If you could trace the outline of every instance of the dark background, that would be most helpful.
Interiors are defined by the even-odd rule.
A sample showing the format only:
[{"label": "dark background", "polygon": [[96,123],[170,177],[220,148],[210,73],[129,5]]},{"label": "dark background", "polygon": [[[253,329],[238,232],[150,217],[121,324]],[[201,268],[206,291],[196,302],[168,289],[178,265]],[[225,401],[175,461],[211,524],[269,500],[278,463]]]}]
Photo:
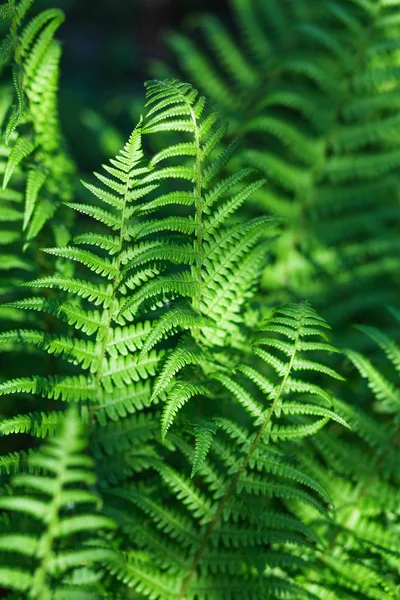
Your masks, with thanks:
[{"label": "dark background", "polygon": [[60,98],[61,118],[70,149],[82,172],[90,172],[99,167],[99,161],[117,152],[143,110],[144,95],[143,82],[151,76],[151,64],[155,61],[171,62],[165,39],[169,30],[183,31],[189,15],[200,12],[211,12],[223,17],[229,13],[228,0],[37,0],[34,5],[37,11],[54,6],[65,10],[66,20],[56,35],[63,45]]}]

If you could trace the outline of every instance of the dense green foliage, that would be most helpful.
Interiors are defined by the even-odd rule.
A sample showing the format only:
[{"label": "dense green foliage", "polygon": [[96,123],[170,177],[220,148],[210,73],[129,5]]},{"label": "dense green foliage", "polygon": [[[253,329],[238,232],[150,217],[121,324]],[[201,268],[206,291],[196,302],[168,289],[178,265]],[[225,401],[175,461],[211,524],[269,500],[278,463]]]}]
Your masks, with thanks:
[{"label": "dense green foliage", "polygon": [[231,0],[235,28],[231,30],[216,18],[208,15],[193,20],[196,32],[200,30],[201,44],[182,34],[175,34],[169,39],[185,75],[207,96],[230,123],[230,136],[241,139],[241,148],[234,165],[255,167],[267,177],[267,184],[251,198],[254,213],[278,215],[286,219],[285,231],[274,246],[275,264],[266,268],[261,284],[272,303],[307,297],[321,309],[336,330],[361,317],[372,319],[383,304],[397,301],[398,285],[399,239],[396,228],[399,217],[399,160],[398,113],[399,3],[391,0],[276,1],[272,0]]},{"label": "dense green foliage", "polygon": [[175,34],[169,39],[198,90],[169,73],[146,83],[146,102],[141,119],[118,154],[78,188],[76,170],[64,146],[58,111],[59,45],[54,36],[65,15],[58,8],[35,13],[31,0],[9,0],[0,10],[9,30],[0,48],[3,83],[1,105],[3,187],[0,212],[1,267],[8,275],[2,280],[1,333],[0,584],[7,598],[53,599],[270,600],[387,600],[400,598],[399,481],[400,348],[396,342],[400,313],[384,306],[398,295],[398,204],[397,63],[400,1],[366,0],[326,2],[233,0],[239,34],[209,16],[196,19],[210,46],[200,50],[190,38]]}]

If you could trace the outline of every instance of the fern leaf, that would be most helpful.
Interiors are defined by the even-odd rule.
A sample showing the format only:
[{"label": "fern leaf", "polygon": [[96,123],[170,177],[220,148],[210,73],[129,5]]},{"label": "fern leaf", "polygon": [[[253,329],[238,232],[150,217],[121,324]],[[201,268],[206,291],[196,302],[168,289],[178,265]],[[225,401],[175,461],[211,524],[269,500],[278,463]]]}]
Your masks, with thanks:
[{"label": "fern leaf", "polygon": [[139,349],[143,349],[139,358],[141,358],[153,348],[144,349],[144,342],[150,333],[153,325],[148,321],[144,321],[133,325],[122,327],[115,327],[112,331],[107,344],[107,352],[113,356],[118,356],[118,354],[126,355]]},{"label": "fern leaf", "polygon": [[211,423],[206,423],[204,424],[196,425],[194,433],[196,442],[195,446],[191,476],[192,479],[198,470],[200,469],[204,462],[211,447],[216,431],[216,426]]},{"label": "fern leaf", "polygon": [[206,325],[210,326],[210,323],[204,319],[203,320],[188,306],[176,304],[168,312],[161,316],[152,328],[142,348],[142,353],[149,352],[156,344],[162,340],[165,335],[171,331],[191,329],[200,325]]},{"label": "fern leaf", "polygon": [[61,413],[55,412],[43,413],[37,413],[25,415],[19,415],[10,419],[5,419],[0,422],[0,435],[6,435],[18,433],[28,433],[36,437],[43,438],[53,434],[58,427],[61,421]]},{"label": "fern leaf", "polygon": [[163,276],[154,281],[150,281],[134,294],[131,295],[123,304],[120,311],[120,315],[126,317],[133,316],[138,310],[142,303],[149,299],[154,299],[154,297],[161,294],[164,296],[169,293],[174,297],[179,296],[192,296],[197,284],[193,280],[192,276],[188,273],[183,272],[175,275]]},{"label": "fern leaf", "polygon": [[9,567],[11,568],[0,568],[0,581],[2,586],[9,589],[11,588],[20,592],[25,592],[31,589],[32,583],[32,576],[28,574],[22,570]]},{"label": "fern leaf", "polygon": [[135,355],[131,355],[125,356],[121,355],[116,357],[112,356],[104,360],[102,384],[108,392],[111,392],[114,386],[118,388],[123,388],[128,385],[141,379],[145,379],[150,376],[154,376],[156,372],[156,368],[160,359],[160,355],[156,351],[152,351],[140,359]]},{"label": "fern leaf", "polygon": [[12,53],[12,51],[15,45],[15,39],[9,32],[3,39],[0,46],[0,69],[2,69],[9,59]]},{"label": "fern leaf", "polygon": [[253,398],[243,387],[238,384],[231,378],[226,375],[219,373],[214,373],[213,378],[217,379],[227,390],[231,392],[247,412],[254,418],[256,423],[259,423],[264,411],[263,407],[253,399]]},{"label": "fern leaf", "polygon": [[205,231],[207,235],[210,235],[212,231],[220,226],[227,218],[231,214],[238,209],[243,202],[264,185],[265,180],[259,180],[250,185],[246,186],[242,191],[235,195],[226,203],[214,212],[212,216],[205,224]]},{"label": "fern leaf", "polygon": [[[31,21],[22,34],[20,42],[20,51],[22,56],[25,57],[24,68],[28,80],[33,77],[45,53],[53,38],[55,32],[64,20],[64,14],[61,10],[55,9],[49,9],[48,11],[44,11]],[[33,44],[32,44],[34,36],[37,36]],[[43,27],[42,31],[39,34],[39,30]]]},{"label": "fern leaf", "polygon": [[91,282],[77,279],[70,277],[64,277],[55,275],[33,280],[26,284],[28,287],[39,288],[57,288],[75,294],[80,297],[86,298],[96,305],[102,304],[106,307],[108,306],[111,299],[111,286],[106,286],[102,284],[96,285]]},{"label": "fern leaf", "polygon": [[27,178],[25,210],[24,214],[23,229],[26,229],[31,218],[35,207],[38,195],[46,180],[46,174],[36,169],[32,169],[29,173]]},{"label": "fern leaf", "polygon": [[35,150],[35,144],[31,141],[27,139],[23,138],[19,138],[15,144],[9,156],[4,174],[3,185],[3,189],[6,188],[14,172],[17,168],[20,162]]},{"label": "fern leaf", "polygon": [[178,380],[174,385],[168,394],[161,418],[161,438],[164,442],[165,437],[175,418],[178,412],[186,403],[191,398],[197,395],[207,395],[207,389],[203,386],[197,385],[189,381],[182,380]]},{"label": "fern leaf", "polygon": [[7,2],[6,4],[2,4],[0,7],[0,19],[5,20],[5,19],[9,19],[13,17],[15,13],[15,8],[11,3]]},{"label": "fern leaf", "polygon": [[154,387],[152,398],[154,400],[167,388],[173,378],[186,366],[190,364],[198,364],[202,362],[207,362],[209,359],[207,355],[199,349],[188,345],[184,337],[183,339],[169,355],[157,380]]},{"label": "fern leaf", "polygon": [[170,467],[160,466],[159,468],[161,476],[169,487],[173,490],[177,498],[181,500],[193,514],[194,518],[200,518],[202,523],[209,521],[212,517],[212,507],[210,502],[196,489],[192,483]]},{"label": "fern leaf", "polygon": [[370,361],[360,354],[349,349],[346,354],[362,375],[367,380],[370,387],[378,399],[393,409],[399,406],[400,400],[399,390],[372,365]]},{"label": "fern leaf", "polygon": [[394,341],[390,337],[379,330],[377,328],[359,325],[358,329],[370,337],[374,341],[378,344],[380,348],[384,351],[386,355],[395,367],[400,373],[400,350]]},{"label": "fern leaf", "polygon": [[75,210],[81,213],[89,216],[106,225],[114,230],[119,230],[121,226],[121,221],[119,216],[115,215],[109,211],[100,208],[95,206],[88,205],[69,202],[65,204]]},{"label": "fern leaf", "polygon": [[[107,204],[111,206],[116,209],[121,209],[123,204],[123,203],[120,197],[107,191],[106,191],[99,187],[86,182],[82,181],[82,185],[87,189],[94,195]],[[86,205],[80,205],[73,203],[71,207],[77,209],[80,213],[84,210],[93,210],[95,207],[89,207]],[[88,214],[87,212],[84,214]],[[93,216],[92,214],[89,216]]]}]

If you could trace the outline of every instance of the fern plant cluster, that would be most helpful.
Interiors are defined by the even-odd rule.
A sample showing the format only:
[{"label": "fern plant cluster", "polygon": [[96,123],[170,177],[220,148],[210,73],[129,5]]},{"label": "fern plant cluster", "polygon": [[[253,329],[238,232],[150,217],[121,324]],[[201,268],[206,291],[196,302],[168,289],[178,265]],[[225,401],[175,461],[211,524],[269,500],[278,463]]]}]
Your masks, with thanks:
[{"label": "fern plant cluster", "polygon": [[[234,27],[229,27],[212,15],[201,15],[189,22],[190,34],[174,33],[169,42],[182,72],[200,88],[231,123],[230,134],[242,140],[235,164],[257,168],[267,179],[267,184],[252,197],[251,206],[253,214],[274,214],[285,218],[285,229],[274,249],[275,261],[265,269],[262,285],[273,302],[284,302],[288,299],[308,297],[326,314],[339,331],[368,311],[373,315],[383,304],[396,302],[398,291],[398,174],[399,154],[397,130],[398,114],[398,2],[374,0],[363,2],[358,0],[282,2],[255,0],[231,0]],[[172,72],[170,67],[156,66],[157,73]]]},{"label": "fern plant cluster", "polygon": [[[76,168],[64,145],[58,110],[59,43],[53,37],[65,17],[58,8],[36,13],[31,0],[10,0],[0,8],[6,31],[0,52],[5,92],[2,100],[2,264],[10,273],[2,285],[1,371],[0,544],[0,584],[6,598],[54,599],[249,600],[264,599],[382,600],[399,598],[399,467],[398,436],[400,352],[395,332],[378,329],[379,317],[348,332],[342,324],[360,311],[360,293],[369,309],[395,297],[397,190],[395,115],[396,2],[329,2],[312,11],[311,3],[234,1],[242,35],[239,46],[227,29],[210,16],[197,20],[212,45],[211,58],[181,35],[170,38],[200,90],[171,76],[148,80],[143,114],[121,151],[75,191]],[[319,313],[303,298],[305,288],[321,307]],[[217,73],[211,61],[218,60],[227,74]],[[330,314],[337,328],[331,332],[324,313]],[[339,350],[330,339],[336,334],[343,347]],[[358,339],[369,339],[363,353]],[[363,55],[351,49],[357,40]]]}]

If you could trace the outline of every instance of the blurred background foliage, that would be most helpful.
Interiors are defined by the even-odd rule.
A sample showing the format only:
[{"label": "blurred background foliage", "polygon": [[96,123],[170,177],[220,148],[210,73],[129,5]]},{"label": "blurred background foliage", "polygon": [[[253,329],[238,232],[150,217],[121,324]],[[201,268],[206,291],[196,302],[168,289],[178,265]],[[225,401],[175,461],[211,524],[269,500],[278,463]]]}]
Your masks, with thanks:
[{"label": "blurred background foliage", "polygon": [[[63,45],[61,69],[60,107],[63,126],[72,153],[82,172],[91,172],[96,169],[101,161],[117,152],[143,109],[144,88],[142,83],[151,76],[151,62],[164,61],[170,56],[164,40],[169,30],[180,30],[195,12],[210,11],[222,17],[230,18],[227,3],[223,0],[98,0],[57,0],[57,6],[66,12],[66,20],[57,34]],[[37,11],[54,6],[54,0],[37,0],[35,6]]]}]

